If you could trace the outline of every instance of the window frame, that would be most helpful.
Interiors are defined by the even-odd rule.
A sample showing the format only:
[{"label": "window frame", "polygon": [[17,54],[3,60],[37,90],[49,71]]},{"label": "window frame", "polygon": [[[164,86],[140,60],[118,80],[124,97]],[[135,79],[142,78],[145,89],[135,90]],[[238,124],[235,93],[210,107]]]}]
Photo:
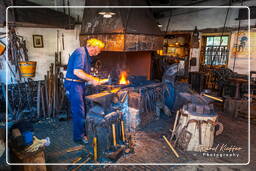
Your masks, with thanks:
[{"label": "window frame", "polygon": [[226,64],[222,65],[213,65],[211,66],[216,68],[223,67],[227,67],[228,65],[230,54],[230,49],[231,51],[230,47],[231,37],[231,33],[203,33],[202,36],[201,48],[200,52],[201,50],[200,65],[202,66],[211,67],[210,64],[205,64],[205,57],[207,56],[205,56],[207,44],[207,37],[221,37],[222,34],[222,36],[226,36],[228,37],[227,46],[228,52],[226,62]]}]

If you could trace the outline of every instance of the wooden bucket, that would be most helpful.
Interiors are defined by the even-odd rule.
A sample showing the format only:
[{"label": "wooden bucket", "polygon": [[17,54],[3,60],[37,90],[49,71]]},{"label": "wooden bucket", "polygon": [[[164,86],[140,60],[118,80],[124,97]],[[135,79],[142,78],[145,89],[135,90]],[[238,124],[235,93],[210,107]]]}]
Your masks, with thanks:
[{"label": "wooden bucket", "polygon": [[[221,131],[217,131],[216,134],[221,134],[223,129],[223,125],[221,123],[217,122],[217,114],[215,113],[211,113],[208,111],[209,113],[202,113],[206,111],[207,110],[203,109],[202,110],[203,106],[198,105],[190,104],[188,105],[183,106],[183,108],[179,111],[180,117],[178,123],[176,127],[176,139],[175,144],[183,150],[188,151],[202,151],[205,149],[211,148],[213,146],[215,134],[215,126],[217,125],[221,126],[219,128]],[[201,113],[197,111],[199,111],[204,111]],[[192,108],[194,108],[194,112],[193,110]]]},{"label": "wooden bucket", "polygon": [[33,61],[22,61],[18,63],[20,64],[19,65],[22,78],[23,77],[33,77],[35,76],[36,66],[37,62]]}]

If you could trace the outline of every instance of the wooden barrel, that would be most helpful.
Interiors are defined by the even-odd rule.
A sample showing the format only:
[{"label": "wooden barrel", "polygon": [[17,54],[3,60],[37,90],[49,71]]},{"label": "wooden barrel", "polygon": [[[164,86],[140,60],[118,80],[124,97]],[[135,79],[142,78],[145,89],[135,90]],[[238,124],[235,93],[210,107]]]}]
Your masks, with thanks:
[{"label": "wooden barrel", "polygon": [[24,77],[33,77],[35,76],[36,66],[37,63],[34,61],[22,61],[20,62],[19,63],[20,70],[21,72],[21,76]]}]

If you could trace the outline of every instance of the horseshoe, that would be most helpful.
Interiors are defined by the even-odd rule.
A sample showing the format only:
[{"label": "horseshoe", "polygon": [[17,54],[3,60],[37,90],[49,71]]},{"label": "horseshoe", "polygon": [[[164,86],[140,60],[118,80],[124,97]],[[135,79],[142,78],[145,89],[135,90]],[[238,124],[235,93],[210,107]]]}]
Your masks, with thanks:
[{"label": "horseshoe", "polygon": [[219,125],[219,129],[216,131],[215,135],[217,136],[221,134],[222,134],[222,133],[224,129],[224,127],[222,123],[218,122],[217,121],[215,126],[218,125]]}]

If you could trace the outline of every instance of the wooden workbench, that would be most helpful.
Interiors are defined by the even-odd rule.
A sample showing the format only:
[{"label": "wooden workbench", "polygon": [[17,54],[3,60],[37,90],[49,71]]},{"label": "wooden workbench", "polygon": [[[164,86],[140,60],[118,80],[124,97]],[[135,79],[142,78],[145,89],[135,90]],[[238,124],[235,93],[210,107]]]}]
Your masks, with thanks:
[{"label": "wooden workbench", "polygon": [[240,92],[240,88],[242,83],[248,83],[248,80],[240,78],[229,78],[229,80],[235,83],[236,87],[235,97],[236,99],[240,99],[241,97]]}]

